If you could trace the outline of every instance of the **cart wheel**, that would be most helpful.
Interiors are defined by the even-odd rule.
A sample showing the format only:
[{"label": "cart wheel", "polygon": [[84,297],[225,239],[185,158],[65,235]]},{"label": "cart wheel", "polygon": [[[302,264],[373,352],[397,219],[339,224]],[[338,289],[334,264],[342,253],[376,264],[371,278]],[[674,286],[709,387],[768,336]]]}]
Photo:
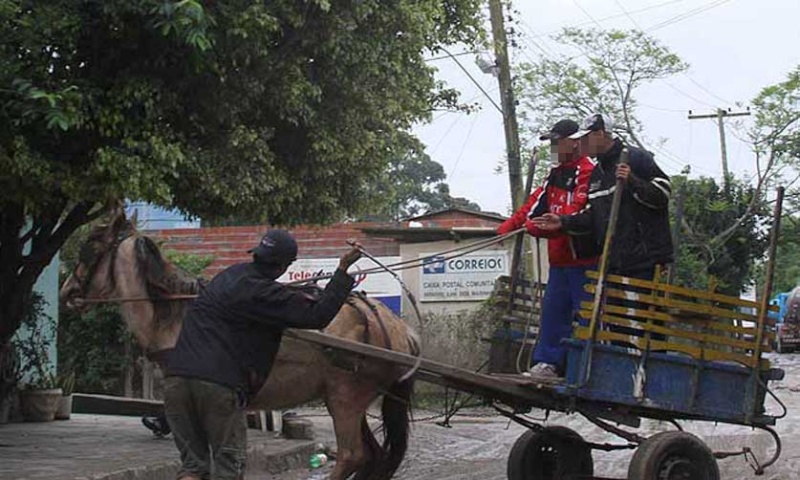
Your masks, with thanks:
[{"label": "cart wheel", "polygon": [[642,442],[634,454],[628,469],[628,480],[720,480],[720,474],[716,460],[711,450],[697,437],[689,433],[676,431],[657,433]]},{"label": "cart wheel", "polygon": [[509,455],[507,466],[507,475],[509,480],[559,480],[592,478],[593,472],[593,462],[591,454],[591,450],[578,433],[568,428],[559,426],[554,426],[539,430],[530,430],[524,433],[515,443]]}]

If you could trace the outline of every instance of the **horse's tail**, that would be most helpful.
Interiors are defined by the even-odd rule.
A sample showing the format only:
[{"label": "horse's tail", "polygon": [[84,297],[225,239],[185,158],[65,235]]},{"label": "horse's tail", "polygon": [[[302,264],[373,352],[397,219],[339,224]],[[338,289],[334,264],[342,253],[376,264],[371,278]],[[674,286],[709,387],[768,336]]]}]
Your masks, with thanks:
[{"label": "horse's tail", "polygon": [[[393,477],[406,455],[412,414],[413,378],[394,383],[384,394],[381,408],[382,418],[383,443],[377,442],[365,418],[362,425],[362,436],[371,461],[356,473],[355,480],[388,480]],[[419,339],[409,328],[408,339],[411,354],[419,355]]]},{"label": "horse's tail", "polygon": [[383,443],[378,443],[365,417],[362,422],[362,437],[369,460],[367,464],[361,466],[355,473],[354,480],[390,480],[395,474],[403,460],[407,451],[411,419],[411,400],[413,389],[413,379],[409,379],[394,384],[384,395],[382,405],[382,419]]}]

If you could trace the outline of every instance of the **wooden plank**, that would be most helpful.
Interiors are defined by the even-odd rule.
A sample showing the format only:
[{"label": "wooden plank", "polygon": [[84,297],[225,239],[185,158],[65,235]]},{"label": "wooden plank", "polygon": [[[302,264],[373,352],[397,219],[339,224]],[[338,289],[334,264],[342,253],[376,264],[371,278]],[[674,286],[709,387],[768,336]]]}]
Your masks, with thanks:
[{"label": "wooden plank", "polygon": [[[687,320],[692,320],[691,314],[698,314],[737,320],[750,321],[754,323],[758,323],[758,316],[748,314],[735,310],[717,307],[711,305],[679,300],[674,298],[657,296],[652,294],[633,292],[611,288],[606,288],[605,291],[607,297],[631,301],[663,308],[673,308],[679,310],[676,312],[669,312],[673,315],[679,315],[686,316]],[[587,284],[586,289],[589,293],[594,293],[596,289],[596,285],[592,284]],[[767,324],[774,325],[774,320],[767,319]]]},{"label": "wooden plank", "polygon": [[[760,306],[758,302],[746,300],[736,297],[699,290],[663,283],[657,283],[650,281],[615,275],[608,275],[606,281],[610,283],[635,286],[695,298],[716,301],[733,305],[741,306],[758,309]],[[587,271],[586,274],[588,278],[595,280],[599,277],[596,271]],[[769,311],[779,311],[779,306],[770,306]]]},{"label": "wooden plank", "polygon": [[[676,343],[660,341],[651,339],[649,341],[651,350],[660,350],[675,351],[688,354],[694,359],[708,361],[731,361],[736,362],[751,368],[758,364],[756,357],[750,355],[727,352],[717,350],[700,348],[693,346]],[[643,350],[646,345],[646,338],[621,333],[602,330],[597,332],[596,341],[616,341],[631,344]],[[590,339],[590,332],[588,327],[581,327],[574,330],[574,338],[585,340]],[[762,364],[763,369],[769,368],[769,362],[763,359]]]},{"label": "wooden plank", "polygon": [[[603,308],[603,312],[613,314],[629,316],[648,319],[665,322],[691,324],[680,317],[674,317],[668,313],[650,310],[646,310],[614,305],[610,305],[606,304]],[[714,330],[723,331],[731,333],[757,335],[757,327],[739,327],[729,324],[709,319],[704,321],[704,326]],[[586,312],[591,315],[591,302],[582,302],[582,309],[579,313],[581,317],[586,318]],[[764,332],[769,336],[774,336],[774,332]]]},{"label": "wooden plank", "polygon": [[418,366],[415,377],[425,381],[458,389],[466,392],[479,394],[488,398],[497,399],[514,403],[526,403],[544,409],[563,409],[562,404],[549,392],[545,392],[519,386],[496,378],[410,355],[344,339],[316,331],[288,329],[284,334],[304,341],[354,354],[361,355],[377,361],[384,361],[392,364],[411,368]]},{"label": "wooden plank", "polygon": [[[647,323],[628,318],[626,318],[610,315],[604,315],[600,318],[604,323],[618,325],[645,331],[693,340],[695,341],[727,346],[746,350],[751,349],[755,349],[755,336],[752,341],[748,341],[736,339],[728,336],[722,336],[699,332],[671,328],[651,323]],[[763,349],[770,352],[769,345],[764,345]]]},{"label": "wooden plank", "polygon": [[164,409],[162,401],[105,395],[75,393],[73,396],[73,413],[131,416],[154,415],[162,414]]}]

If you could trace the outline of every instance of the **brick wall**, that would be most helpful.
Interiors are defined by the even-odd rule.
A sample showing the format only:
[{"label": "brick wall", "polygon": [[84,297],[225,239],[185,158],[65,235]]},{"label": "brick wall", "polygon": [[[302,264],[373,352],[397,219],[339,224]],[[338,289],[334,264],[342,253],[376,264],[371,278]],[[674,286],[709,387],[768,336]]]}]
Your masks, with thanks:
[{"label": "brick wall", "polygon": [[[268,227],[263,226],[243,226],[239,227],[221,227],[188,229],[154,230],[145,232],[146,235],[163,242],[162,249],[201,255],[213,255],[214,262],[203,272],[204,276],[210,278],[229,266],[238,263],[249,261],[252,255],[246,252],[257,244]],[[373,223],[348,223],[322,227],[298,227],[289,230],[297,239],[300,258],[328,258],[337,257],[347,250],[346,240],[352,238],[360,242],[370,254],[377,256],[399,256],[399,245],[395,240],[366,236],[360,229],[379,226]]]},{"label": "brick wall", "polygon": [[[185,253],[214,256],[214,261],[202,274],[209,279],[229,266],[251,260],[251,255],[246,251],[258,244],[267,227],[263,226],[238,226],[205,228],[154,230],[144,232],[149,236],[164,242],[161,248]],[[299,251],[298,258],[336,258],[347,250],[346,240],[352,238],[360,242],[371,255],[378,256],[400,256],[399,243],[393,239],[368,236],[361,230],[366,228],[406,226],[409,224],[385,224],[369,222],[341,223],[325,227],[300,226],[289,230],[297,239]],[[488,227],[495,228],[503,221],[499,218],[457,210],[451,210],[418,217],[413,220],[429,228],[473,228]]]}]

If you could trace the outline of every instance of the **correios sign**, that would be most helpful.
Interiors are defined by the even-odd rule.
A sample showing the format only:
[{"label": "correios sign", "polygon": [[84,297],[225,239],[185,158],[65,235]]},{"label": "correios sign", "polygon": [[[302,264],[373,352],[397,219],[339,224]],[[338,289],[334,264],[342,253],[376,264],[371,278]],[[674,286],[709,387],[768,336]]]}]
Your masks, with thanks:
[{"label": "correios sign", "polygon": [[[509,271],[507,251],[484,251],[450,259],[435,257],[420,270],[420,301],[426,302],[451,301],[483,301],[491,295],[497,276],[507,275]],[[433,254],[429,253],[419,255],[424,258]]]}]

